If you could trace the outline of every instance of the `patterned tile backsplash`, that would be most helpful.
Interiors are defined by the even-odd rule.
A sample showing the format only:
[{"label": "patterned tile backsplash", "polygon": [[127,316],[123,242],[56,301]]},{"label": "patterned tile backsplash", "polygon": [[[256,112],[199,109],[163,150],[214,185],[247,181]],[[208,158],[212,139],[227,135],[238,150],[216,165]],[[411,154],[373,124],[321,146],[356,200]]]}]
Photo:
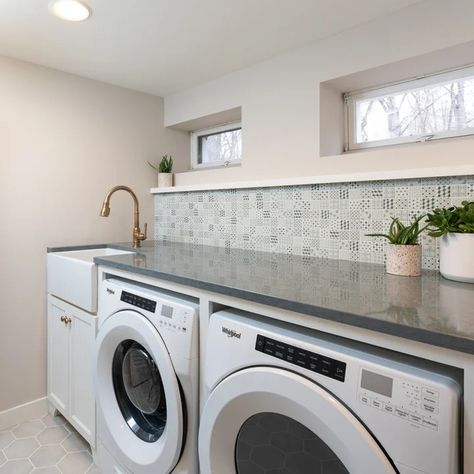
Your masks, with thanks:
[{"label": "patterned tile backsplash", "polygon": [[[384,263],[386,239],[366,237],[367,233],[385,233],[393,215],[406,221],[415,215],[427,213],[435,208],[460,204],[464,200],[474,200],[474,176],[384,181],[304,185],[298,186],[157,194],[155,198],[155,239],[162,240],[310,256],[378,263]],[[438,245],[435,239],[425,235],[422,239],[423,249],[423,268],[438,269]]]}]

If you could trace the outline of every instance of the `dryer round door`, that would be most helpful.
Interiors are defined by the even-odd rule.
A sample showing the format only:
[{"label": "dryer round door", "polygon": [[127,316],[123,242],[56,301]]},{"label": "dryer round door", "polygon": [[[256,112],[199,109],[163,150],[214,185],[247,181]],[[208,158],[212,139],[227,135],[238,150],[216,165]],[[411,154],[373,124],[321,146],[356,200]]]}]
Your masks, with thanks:
[{"label": "dryer round door", "polygon": [[212,391],[205,405],[201,418],[199,434],[199,449],[200,463],[203,474],[229,474],[278,473],[313,474],[317,472],[332,474],[393,474],[397,472],[384,452],[360,421],[341,403],[322,387],[298,374],[282,369],[270,367],[256,367],[242,370],[227,377]]},{"label": "dryer round door", "polygon": [[121,311],[110,316],[100,328],[96,343],[95,387],[100,413],[100,435],[106,438],[100,440],[118,461],[135,473],[156,472],[169,473],[177,463],[182,448],[183,438],[183,409],[180,389],[168,351],[158,331],[147,318],[133,311]]}]

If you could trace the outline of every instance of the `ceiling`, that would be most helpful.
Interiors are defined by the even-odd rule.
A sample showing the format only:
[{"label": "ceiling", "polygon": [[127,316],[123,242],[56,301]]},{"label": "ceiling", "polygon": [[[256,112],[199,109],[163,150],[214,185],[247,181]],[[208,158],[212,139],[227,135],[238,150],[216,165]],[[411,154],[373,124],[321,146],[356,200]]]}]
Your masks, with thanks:
[{"label": "ceiling", "polygon": [[47,66],[86,77],[129,88],[163,96],[204,82],[256,63],[310,42],[336,33],[418,2],[417,0],[287,0],[87,0],[93,11],[92,19],[81,23],[69,23],[52,16],[48,11],[48,0],[0,0],[0,54]]}]

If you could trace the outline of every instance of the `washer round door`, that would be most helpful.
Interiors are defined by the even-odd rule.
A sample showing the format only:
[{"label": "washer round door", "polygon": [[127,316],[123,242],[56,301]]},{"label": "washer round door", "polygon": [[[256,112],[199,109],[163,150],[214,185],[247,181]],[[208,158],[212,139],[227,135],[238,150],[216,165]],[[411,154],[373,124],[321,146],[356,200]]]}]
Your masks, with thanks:
[{"label": "washer round door", "polygon": [[212,391],[205,405],[201,418],[199,434],[199,455],[202,474],[264,474],[277,473],[312,474],[316,473],[333,474],[393,474],[397,472],[390,460],[368,431],[350,411],[327,391],[312,381],[292,372],[283,369],[270,367],[256,367],[242,370],[227,377]]},{"label": "washer round door", "polygon": [[183,409],[180,389],[168,351],[158,331],[147,318],[134,311],[121,311],[110,316],[100,328],[96,343],[95,385],[101,426],[99,432],[105,439],[100,440],[119,462],[136,474],[152,472],[169,473],[177,463],[182,449],[183,439]]}]

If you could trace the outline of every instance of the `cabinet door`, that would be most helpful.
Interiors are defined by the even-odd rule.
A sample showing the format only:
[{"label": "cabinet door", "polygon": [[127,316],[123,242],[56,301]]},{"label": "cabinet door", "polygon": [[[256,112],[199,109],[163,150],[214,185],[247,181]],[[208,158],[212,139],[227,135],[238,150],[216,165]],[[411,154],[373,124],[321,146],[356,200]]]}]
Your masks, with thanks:
[{"label": "cabinet door", "polygon": [[68,417],[69,405],[69,335],[70,329],[65,319],[68,315],[66,310],[67,306],[61,301],[56,298],[49,295],[48,299],[48,396],[49,400],[64,416]]},{"label": "cabinet door", "polygon": [[96,332],[96,324],[97,318],[88,313],[77,309],[72,309],[72,322],[70,344],[70,421],[84,438],[93,446],[95,446],[95,399],[93,383],[93,366],[94,344]]}]

